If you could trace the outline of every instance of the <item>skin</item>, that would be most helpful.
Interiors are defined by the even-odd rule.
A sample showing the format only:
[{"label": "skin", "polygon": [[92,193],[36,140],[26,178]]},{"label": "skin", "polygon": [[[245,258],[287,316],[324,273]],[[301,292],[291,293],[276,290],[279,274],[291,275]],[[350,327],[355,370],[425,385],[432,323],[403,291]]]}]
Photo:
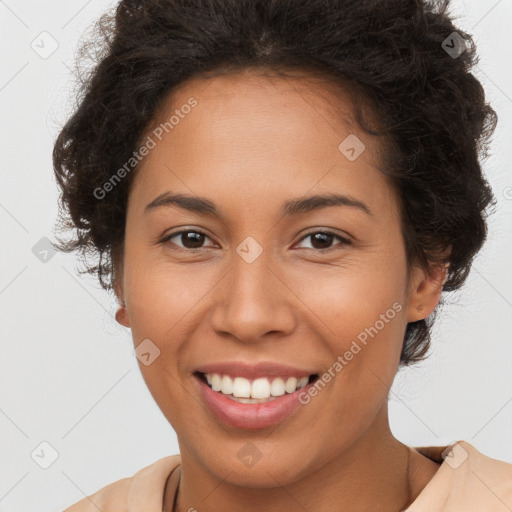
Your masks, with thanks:
[{"label": "skin", "polygon": [[[246,71],[241,74],[187,81],[163,104],[152,128],[193,97],[199,102],[144,159],[129,194],[123,263],[115,291],[126,307],[119,310],[117,320],[132,331],[135,346],[148,337],[162,352],[149,366],[138,363],[150,392],[177,434],[182,462],[177,510],[222,511],[228,510],[265,511],[399,510],[414,500],[440,466],[396,440],[389,429],[387,399],[397,370],[406,324],[429,316],[437,304],[446,274],[443,268],[428,273],[416,266],[408,273],[395,193],[378,168],[381,141],[362,132],[350,119],[350,102],[317,82],[298,77],[273,78]],[[279,362],[324,373],[360,334],[377,321],[397,301],[403,307],[316,397],[273,428],[250,430],[235,429],[220,423],[204,406],[192,377],[193,368],[201,364],[230,360]],[[350,206],[331,206],[282,218],[281,209],[284,201],[333,192],[346,194],[367,204],[372,215]],[[144,214],[145,206],[165,191],[206,197],[217,205],[223,219],[173,206],[160,207]],[[161,243],[163,238],[185,227],[206,233],[202,247],[191,252],[180,235]],[[337,147],[350,134],[355,134],[367,147],[355,161],[349,161]],[[264,250],[254,262],[246,263],[235,250],[248,235],[254,238]],[[253,467],[244,467],[236,453],[250,440],[263,455]],[[335,237],[319,244],[309,235],[331,229],[352,243],[343,243]],[[167,497],[163,510],[172,511],[172,504]]]}]

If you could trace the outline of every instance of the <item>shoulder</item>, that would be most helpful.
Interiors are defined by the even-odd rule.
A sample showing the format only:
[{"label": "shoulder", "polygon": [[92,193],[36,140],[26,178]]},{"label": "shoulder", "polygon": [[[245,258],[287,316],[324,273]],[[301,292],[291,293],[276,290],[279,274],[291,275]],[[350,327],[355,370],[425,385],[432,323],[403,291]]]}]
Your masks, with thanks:
[{"label": "shoulder", "polygon": [[484,510],[490,512],[510,512],[512,508],[512,464],[491,457],[481,452],[470,443],[460,440],[448,446],[422,447],[415,449],[432,459],[442,463],[434,476],[408,510],[408,512],[420,512],[431,510],[451,512],[463,510],[467,512],[480,512]]},{"label": "shoulder", "polygon": [[169,475],[180,463],[180,454],[162,458],[138,471],[135,475],[115,481],[67,508],[62,512],[96,512],[100,510],[104,512],[121,512],[135,510],[138,503],[144,503],[149,507],[144,510],[161,510],[161,505],[166,482]]},{"label": "shoulder", "polygon": [[476,493],[484,495],[489,495],[489,497],[507,504],[507,511],[512,507],[512,464],[508,463],[504,461],[492,458],[479,451],[472,445],[464,441],[459,442],[461,448],[465,450],[461,455],[462,464],[464,464],[464,458],[466,458],[468,463],[468,467],[466,471],[467,476],[466,481],[473,486]]}]

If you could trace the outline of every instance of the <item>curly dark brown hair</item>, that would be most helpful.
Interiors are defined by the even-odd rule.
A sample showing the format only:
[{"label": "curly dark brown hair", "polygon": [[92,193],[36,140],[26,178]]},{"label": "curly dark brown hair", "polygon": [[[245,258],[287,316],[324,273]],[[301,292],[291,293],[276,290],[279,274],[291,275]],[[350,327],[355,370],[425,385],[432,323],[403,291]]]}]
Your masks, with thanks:
[{"label": "curly dark brown hair", "polygon": [[[340,85],[352,96],[358,124],[368,134],[384,137],[386,151],[383,168],[397,190],[408,265],[418,264],[427,270],[438,264],[450,265],[443,292],[459,289],[467,278],[473,260],[486,238],[488,208],[496,202],[482,171],[481,160],[488,156],[489,141],[498,120],[495,112],[486,102],[482,84],[469,72],[477,62],[473,37],[454,26],[448,0],[436,3],[419,0],[125,0],[100,18],[78,57],[80,63],[93,55],[93,65],[79,89],[77,108],[56,139],[53,155],[55,176],[61,190],[58,228],[73,235],[54,244],[63,252],[78,251],[87,273],[97,274],[102,287],[112,291],[122,262],[127,199],[137,167],[100,199],[97,192],[133,154],[165,98],[186,79],[234,73],[245,69],[260,68],[282,76],[292,69],[327,78],[330,83]],[[426,358],[430,343],[430,334],[435,310],[428,318],[407,325],[400,361],[405,366]],[[361,105],[369,105],[375,124],[370,127]]]}]

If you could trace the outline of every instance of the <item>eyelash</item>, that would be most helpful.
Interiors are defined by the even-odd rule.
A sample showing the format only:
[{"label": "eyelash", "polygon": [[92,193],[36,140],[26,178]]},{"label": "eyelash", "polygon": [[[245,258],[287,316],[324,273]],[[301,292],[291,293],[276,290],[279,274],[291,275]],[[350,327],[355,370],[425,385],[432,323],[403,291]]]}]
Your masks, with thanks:
[{"label": "eyelash", "polygon": [[[330,230],[319,230],[310,232],[304,235],[299,241],[300,242],[313,235],[318,234],[331,235],[336,238],[341,242],[337,245],[350,245],[351,241]],[[162,239],[159,243],[165,244],[175,237],[181,235],[185,233],[195,233],[203,235],[208,238],[210,238],[207,234],[200,230],[196,229],[187,229],[172,233]],[[173,250],[183,250],[189,252],[195,252],[203,250],[208,247],[193,248],[193,249],[182,247],[178,245],[177,248],[172,247]],[[335,249],[336,245],[324,249],[306,248],[315,251],[322,252],[326,252]]]},{"label": "eyelash", "polygon": [[[298,241],[301,242],[311,236],[316,234],[331,235],[341,243],[337,244],[338,246],[349,245],[352,243],[349,239],[345,238],[338,234],[330,230],[320,230],[316,231],[313,231],[306,234]],[[322,249],[308,248],[308,249],[321,252],[325,252],[336,249],[336,245],[335,245],[326,249]]]},{"label": "eyelash", "polygon": [[[187,229],[179,231],[170,234],[162,239],[159,243],[165,244],[175,237],[181,235],[185,233],[195,233],[203,235],[208,238],[211,238],[207,234],[200,230],[196,229]],[[179,246],[171,248],[174,250],[183,250],[189,252],[196,252],[205,249],[205,247],[191,249]],[[177,245],[172,243],[171,243],[171,245]]]}]

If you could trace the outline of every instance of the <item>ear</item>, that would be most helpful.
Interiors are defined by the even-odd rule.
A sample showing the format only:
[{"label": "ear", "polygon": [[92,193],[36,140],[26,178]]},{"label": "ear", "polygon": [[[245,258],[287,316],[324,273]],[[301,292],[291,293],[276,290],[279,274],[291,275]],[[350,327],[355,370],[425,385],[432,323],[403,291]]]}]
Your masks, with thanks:
[{"label": "ear", "polygon": [[126,327],[130,328],[130,322],[124,298],[124,291],[122,285],[122,280],[119,276],[113,279],[113,287],[119,306],[115,316],[116,321],[120,324]]},{"label": "ear", "polygon": [[128,328],[131,326],[130,323],[129,317],[126,308],[123,306],[119,306],[119,307],[115,315],[115,318],[118,323]]},{"label": "ear", "polygon": [[432,267],[428,273],[419,267],[415,267],[410,281],[409,296],[406,314],[408,322],[413,322],[424,319],[433,312],[439,301],[442,292],[442,288],[448,276],[448,264],[444,265],[440,264]]}]

